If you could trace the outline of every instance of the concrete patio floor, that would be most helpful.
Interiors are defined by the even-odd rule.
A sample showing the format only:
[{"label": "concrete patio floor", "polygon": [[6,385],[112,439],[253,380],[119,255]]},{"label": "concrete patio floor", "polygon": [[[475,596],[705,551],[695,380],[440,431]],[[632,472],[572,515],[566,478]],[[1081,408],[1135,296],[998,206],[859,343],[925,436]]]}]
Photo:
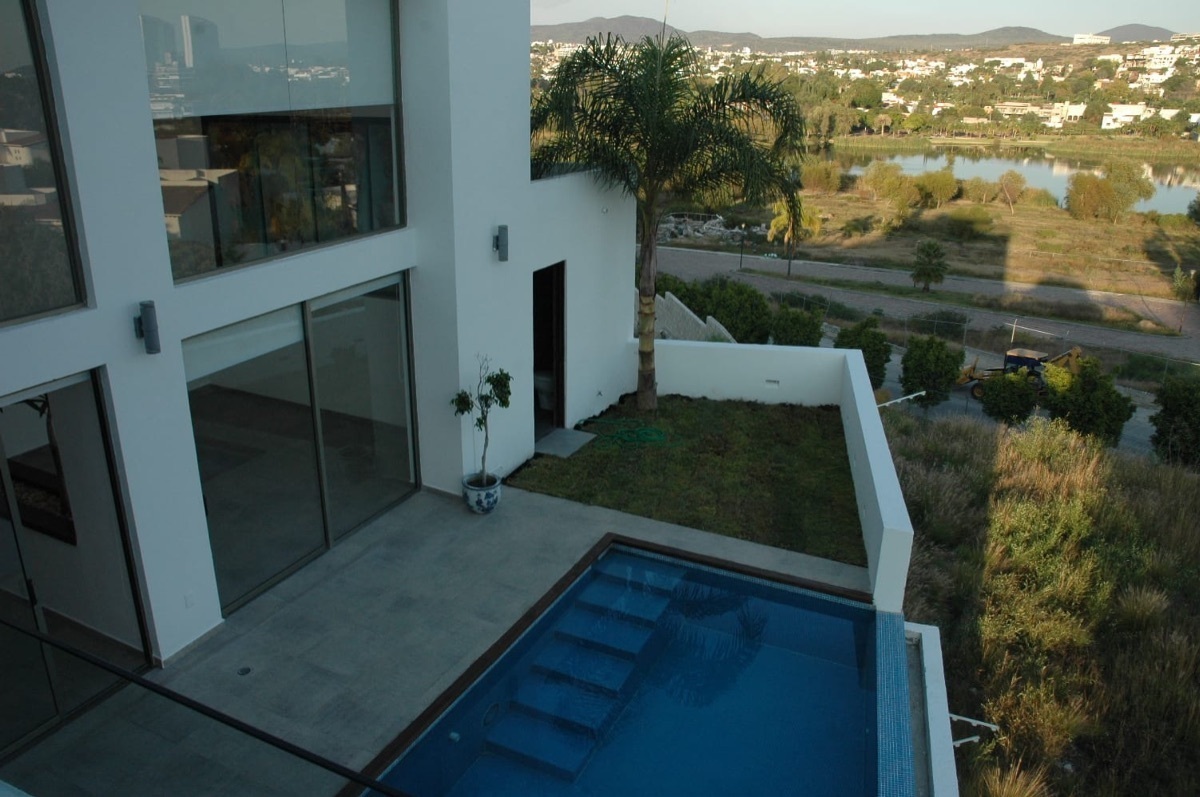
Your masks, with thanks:
[{"label": "concrete patio floor", "polygon": [[864,592],[870,589],[865,569],[506,487],[499,509],[489,517],[471,514],[457,498],[431,492],[418,493],[238,611],[223,624],[149,678],[298,745],[354,769],[361,769],[512,625],[606,533],[615,533],[767,570]]}]

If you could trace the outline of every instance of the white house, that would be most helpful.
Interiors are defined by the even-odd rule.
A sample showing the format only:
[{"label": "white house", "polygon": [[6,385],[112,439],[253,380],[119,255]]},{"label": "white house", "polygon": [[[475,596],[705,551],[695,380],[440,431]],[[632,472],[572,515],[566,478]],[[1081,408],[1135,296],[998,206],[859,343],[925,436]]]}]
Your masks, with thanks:
[{"label": "white house", "polygon": [[[22,119],[0,119],[5,164],[35,174],[40,204],[7,208],[0,269],[0,593],[5,619],[52,636],[65,629],[80,646],[130,669],[164,664],[272,586],[338,546],[356,529],[420,489],[458,493],[462,476],[477,468],[479,440],[470,423],[453,415],[448,399],[476,378],[481,355],[513,374],[513,406],[492,433],[489,469],[505,475],[532,455],[538,434],[595,415],[635,387],[636,341],[632,339],[635,201],[580,172],[533,182],[529,156],[529,18],[526,0],[324,0],[317,4],[259,3],[252,15],[241,0],[22,0],[0,4],[6,87],[28,100]],[[887,612],[900,612],[912,533],[860,356],[820,350],[812,372],[769,346],[750,356],[730,347],[749,398],[774,401],[787,394],[842,405],[876,604]],[[738,379],[713,381],[700,344],[664,350],[659,372],[682,392],[738,391]],[[34,641],[0,622],[0,689],[44,665]],[[49,716],[30,711],[0,716],[0,753],[52,723],[62,695],[51,695]],[[779,373],[809,373],[804,383],[780,385]]]},{"label": "white house", "polygon": [[[167,661],[267,586],[334,546],[351,530],[421,487],[454,492],[478,459],[475,434],[449,410],[449,397],[476,374],[479,354],[514,374],[514,410],[493,436],[489,465],[503,474],[532,455],[535,441],[535,369],[550,392],[546,425],[564,426],[597,413],[635,385],[631,348],[634,202],[580,174],[533,182],[529,172],[527,13],[520,2],[337,0],[309,17],[263,13],[252,26],[238,15],[239,1],[49,0],[5,9],[1,24],[22,34],[3,54],[6,67],[25,65],[27,96],[49,91],[54,115],[40,111],[37,131],[1,118],[6,164],[31,165],[31,141],[55,154],[57,189],[41,190],[42,205],[14,208],[14,235],[44,248],[37,257],[0,257],[0,431],[3,517],[21,516],[20,531],[0,520],[1,590],[30,606],[29,582],[45,612],[114,644],[133,661]],[[323,54],[350,78],[291,85],[287,70],[238,63],[237,57],[270,59],[288,34],[310,39],[316,29],[334,42]],[[164,56],[181,63],[183,101],[159,103],[147,56],[170,43],[164,24],[192,50]],[[203,13],[203,49],[196,43],[197,17],[178,13],[182,6]],[[493,250],[499,227],[508,227],[507,252]],[[143,44],[143,28],[158,31],[154,47]],[[140,303],[154,302],[154,325]]]}]

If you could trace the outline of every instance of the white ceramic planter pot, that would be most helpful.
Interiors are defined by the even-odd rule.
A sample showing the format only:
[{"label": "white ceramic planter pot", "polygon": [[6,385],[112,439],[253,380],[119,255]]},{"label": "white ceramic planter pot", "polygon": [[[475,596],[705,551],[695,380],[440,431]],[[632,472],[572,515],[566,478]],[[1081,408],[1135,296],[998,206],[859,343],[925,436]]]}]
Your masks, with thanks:
[{"label": "white ceramic planter pot", "polygon": [[486,514],[494,510],[498,503],[501,491],[501,480],[496,476],[489,473],[484,481],[487,486],[479,486],[479,474],[473,474],[462,478],[463,498],[472,511],[481,514]]}]

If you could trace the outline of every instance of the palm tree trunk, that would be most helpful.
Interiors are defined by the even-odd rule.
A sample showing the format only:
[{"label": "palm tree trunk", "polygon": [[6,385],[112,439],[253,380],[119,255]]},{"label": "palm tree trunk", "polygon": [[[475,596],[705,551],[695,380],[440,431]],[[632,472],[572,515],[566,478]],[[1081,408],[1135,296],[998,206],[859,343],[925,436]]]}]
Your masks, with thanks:
[{"label": "palm tree trunk", "polygon": [[639,255],[640,271],[638,290],[639,296],[637,326],[638,332],[638,363],[637,406],[640,411],[655,411],[657,407],[657,396],[655,370],[655,308],[657,213],[651,202],[642,211],[642,238]]}]

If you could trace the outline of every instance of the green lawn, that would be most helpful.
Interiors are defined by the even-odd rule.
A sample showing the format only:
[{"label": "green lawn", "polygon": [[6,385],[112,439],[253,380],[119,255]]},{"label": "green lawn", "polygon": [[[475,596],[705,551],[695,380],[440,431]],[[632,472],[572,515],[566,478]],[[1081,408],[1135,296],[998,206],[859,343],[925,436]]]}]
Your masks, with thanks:
[{"label": "green lawn", "polygon": [[856,565],[867,564],[840,413],[838,407],[806,407],[662,396],[657,414],[640,416],[630,395],[618,405],[580,428],[600,435],[571,458],[537,457],[507,480],[512,486]]}]

